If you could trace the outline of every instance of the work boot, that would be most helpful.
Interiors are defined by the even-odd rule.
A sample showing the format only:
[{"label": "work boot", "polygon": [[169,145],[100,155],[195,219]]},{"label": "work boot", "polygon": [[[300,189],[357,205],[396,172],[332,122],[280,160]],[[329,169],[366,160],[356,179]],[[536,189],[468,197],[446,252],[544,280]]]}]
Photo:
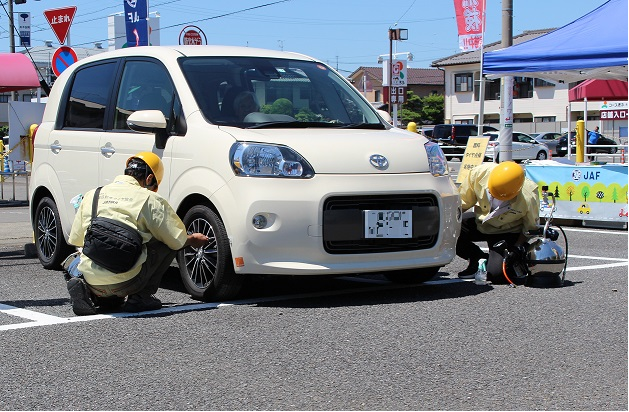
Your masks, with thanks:
[{"label": "work boot", "polygon": [[67,288],[71,298],[71,302],[74,314],[80,316],[97,314],[96,309],[90,297],[90,292],[86,284],[82,278],[74,277],[67,282]]},{"label": "work boot", "polygon": [[458,277],[461,279],[472,279],[475,277],[475,273],[478,271],[479,267],[478,260],[474,259],[470,259],[468,266],[466,269],[458,273]]},{"label": "work boot", "polygon": [[134,294],[128,296],[125,304],[123,305],[122,310],[126,312],[133,312],[133,313],[160,309],[163,306],[160,300],[151,295],[146,296],[142,296],[138,294]]}]

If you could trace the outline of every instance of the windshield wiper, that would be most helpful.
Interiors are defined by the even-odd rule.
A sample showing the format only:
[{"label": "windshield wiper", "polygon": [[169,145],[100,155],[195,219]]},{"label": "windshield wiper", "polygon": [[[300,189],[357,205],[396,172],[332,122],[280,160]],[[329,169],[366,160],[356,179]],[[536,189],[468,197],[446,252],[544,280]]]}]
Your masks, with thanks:
[{"label": "windshield wiper", "polygon": [[385,128],[385,126],[379,123],[372,124],[366,123],[353,123],[349,124],[343,123],[317,122],[307,122],[294,121],[290,122],[271,122],[263,123],[247,126],[248,129],[275,128],[344,128],[367,129],[378,129],[380,130]]}]

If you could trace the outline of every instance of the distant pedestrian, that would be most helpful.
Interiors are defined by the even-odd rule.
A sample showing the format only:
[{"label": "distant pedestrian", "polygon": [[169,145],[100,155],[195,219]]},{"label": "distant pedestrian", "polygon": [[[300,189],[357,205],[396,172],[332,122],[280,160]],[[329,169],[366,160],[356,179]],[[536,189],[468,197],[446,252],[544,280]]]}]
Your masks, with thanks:
[{"label": "distant pedestrian", "polygon": [[[587,153],[589,154],[594,153],[596,152],[595,147],[591,147],[590,145],[594,146],[598,144],[598,141],[600,137],[599,128],[597,125],[592,132],[591,130],[588,134],[588,148]],[[589,156],[589,161],[595,160],[595,156]]]}]

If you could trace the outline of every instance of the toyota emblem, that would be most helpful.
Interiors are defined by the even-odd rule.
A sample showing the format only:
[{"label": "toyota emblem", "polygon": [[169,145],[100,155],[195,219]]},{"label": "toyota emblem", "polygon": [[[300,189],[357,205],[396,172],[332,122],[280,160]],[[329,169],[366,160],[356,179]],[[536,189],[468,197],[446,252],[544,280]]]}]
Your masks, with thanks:
[{"label": "toyota emblem", "polygon": [[372,166],[379,170],[386,170],[388,167],[389,163],[386,157],[382,155],[376,154],[370,156],[370,162]]}]

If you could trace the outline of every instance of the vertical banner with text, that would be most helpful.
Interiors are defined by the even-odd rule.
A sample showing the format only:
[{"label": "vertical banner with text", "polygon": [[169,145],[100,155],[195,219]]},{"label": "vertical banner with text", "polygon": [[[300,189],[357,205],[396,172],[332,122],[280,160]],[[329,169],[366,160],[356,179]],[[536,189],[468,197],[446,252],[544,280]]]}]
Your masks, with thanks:
[{"label": "vertical banner with text", "polygon": [[127,47],[144,46],[149,46],[149,35],[148,12],[149,7],[148,0],[124,0],[125,19],[126,29]]},{"label": "vertical banner with text", "polygon": [[482,45],[483,37],[484,14],[485,0],[454,0],[455,9],[459,38],[459,46],[462,51],[470,51],[480,49]]}]

